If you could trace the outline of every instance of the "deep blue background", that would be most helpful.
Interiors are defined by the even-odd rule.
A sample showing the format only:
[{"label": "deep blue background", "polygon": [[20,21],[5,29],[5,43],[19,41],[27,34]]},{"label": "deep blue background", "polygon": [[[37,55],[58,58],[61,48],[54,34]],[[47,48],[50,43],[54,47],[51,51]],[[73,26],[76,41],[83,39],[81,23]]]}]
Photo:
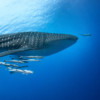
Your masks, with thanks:
[{"label": "deep blue background", "polygon": [[[2,65],[0,68],[0,100],[100,100],[100,4],[99,0],[37,0],[11,0],[3,1],[5,0],[0,0],[0,32],[1,34],[17,32],[32,31],[37,31],[57,33],[66,33],[75,35],[79,38],[77,42],[72,46],[56,54],[46,57],[39,62],[29,63],[29,67],[28,69],[34,70],[34,74],[30,75],[15,74],[11,75],[9,73]],[[93,35],[90,37],[83,37],[77,34],[80,33],[84,34],[88,33],[90,33]]]}]

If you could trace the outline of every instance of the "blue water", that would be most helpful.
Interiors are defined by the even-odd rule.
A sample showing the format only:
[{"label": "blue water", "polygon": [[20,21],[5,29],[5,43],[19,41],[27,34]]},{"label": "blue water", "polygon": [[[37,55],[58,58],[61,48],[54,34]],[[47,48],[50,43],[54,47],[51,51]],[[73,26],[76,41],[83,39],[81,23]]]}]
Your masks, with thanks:
[{"label": "blue water", "polygon": [[[26,69],[28,69],[34,70],[34,74],[30,75],[17,74],[9,74],[9,73],[2,65],[0,68],[0,100],[100,100],[100,1],[98,0],[9,0],[3,1],[5,0],[0,0],[0,34],[13,33],[17,32],[38,31],[42,32],[63,33],[76,35],[79,38],[77,42],[78,43],[76,43],[70,47],[60,52],[50,56],[46,57],[39,62],[29,63],[29,68]],[[83,37],[77,34],[80,33],[84,34],[88,33],[90,33],[93,35],[90,37]]]}]

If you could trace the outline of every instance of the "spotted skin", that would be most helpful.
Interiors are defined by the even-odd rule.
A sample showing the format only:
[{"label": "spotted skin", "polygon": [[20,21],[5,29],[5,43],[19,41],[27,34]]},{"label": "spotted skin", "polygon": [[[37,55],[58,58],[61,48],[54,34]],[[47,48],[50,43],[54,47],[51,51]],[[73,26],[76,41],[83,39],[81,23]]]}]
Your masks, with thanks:
[{"label": "spotted skin", "polygon": [[49,43],[51,43],[61,40],[77,40],[77,37],[72,35],[64,34],[49,33],[39,32],[20,32],[18,33],[8,34],[0,35],[0,50],[4,52],[2,52],[1,51],[0,56],[3,56],[18,52],[26,50],[40,50],[44,48],[47,48]]}]

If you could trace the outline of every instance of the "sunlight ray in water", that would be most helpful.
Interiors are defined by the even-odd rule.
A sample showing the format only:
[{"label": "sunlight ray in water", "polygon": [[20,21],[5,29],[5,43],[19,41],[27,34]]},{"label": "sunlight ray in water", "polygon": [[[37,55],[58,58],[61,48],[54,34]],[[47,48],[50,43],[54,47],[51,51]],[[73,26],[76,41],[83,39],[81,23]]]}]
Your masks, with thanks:
[{"label": "sunlight ray in water", "polygon": [[15,0],[8,0],[4,2],[2,1],[4,0],[0,0],[0,19],[2,19],[2,21],[0,23],[0,29],[1,27],[0,33],[4,34],[7,33],[27,31],[31,31],[33,30],[35,31],[39,28],[37,27],[42,27],[43,25],[49,23],[51,19],[52,21],[53,15],[58,8],[55,7],[59,4],[60,1],[56,0],[38,0],[40,1],[36,0],[32,1],[33,0],[23,0],[21,1],[19,0],[19,2]]}]

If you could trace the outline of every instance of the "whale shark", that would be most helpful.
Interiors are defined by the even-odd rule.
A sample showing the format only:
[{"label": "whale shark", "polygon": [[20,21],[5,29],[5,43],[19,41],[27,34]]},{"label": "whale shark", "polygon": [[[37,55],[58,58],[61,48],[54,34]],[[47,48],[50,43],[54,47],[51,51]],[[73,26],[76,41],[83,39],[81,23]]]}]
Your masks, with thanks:
[{"label": "whale shark", "polygon": [[74,35],[58,33],[54,33],[38,32],[17,32],[19,33],[14,33],[4,34],[0,35],[0,57],[6,56],[9,55],[15,55],[20,56],[18,55],[25,56],[47,56],[58,52],[66,48],[67,48],[72,45],[77,41],[78,37],[74,36]]}]

